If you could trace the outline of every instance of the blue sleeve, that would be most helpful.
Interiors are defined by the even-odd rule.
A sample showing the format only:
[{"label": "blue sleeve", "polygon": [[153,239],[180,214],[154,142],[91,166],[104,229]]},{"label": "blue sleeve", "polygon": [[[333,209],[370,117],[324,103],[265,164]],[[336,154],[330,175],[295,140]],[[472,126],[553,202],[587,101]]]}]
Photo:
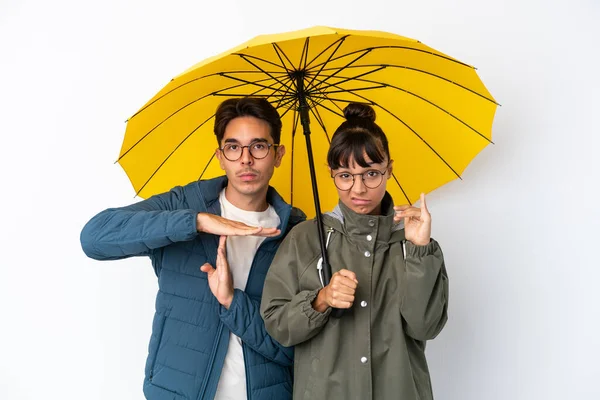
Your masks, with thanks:
[{"label": "blue sleeve", "polygon": [[260,314],[260,305],[258,301],[251,299],[243,290],[235,289],[233,300],[228,310],[222,306],[220,308],[220,317],[222,321],[230,330],[234,334],[239,337],[244,343],[263,356],[268,359],[284,366],[293,366],[293,347],[285,347],[281,345],[270,336],[267,332],[262,318]]},{"label": "blue sleeve", "polygon": [[154,196],[146,200],[124,207],[107,209],[94,216],[84,227],[80,236],[81,245],[85,254],[89,257],[98,260],[113,260],[136,256],[151,255],[156,250],[175,242],[192,240],[197,234],[196,224],[197,212],[189,209],[182,209],[184,202],[183,188],[177,187],[169,192]]}]

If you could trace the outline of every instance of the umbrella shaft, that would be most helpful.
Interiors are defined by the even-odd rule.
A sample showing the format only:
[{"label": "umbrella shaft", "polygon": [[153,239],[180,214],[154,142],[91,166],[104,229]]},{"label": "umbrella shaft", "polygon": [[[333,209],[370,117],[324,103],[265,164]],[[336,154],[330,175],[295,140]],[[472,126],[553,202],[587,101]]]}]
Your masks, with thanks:
[{"label": "umbrella shaft", "polygon": [[307,153],[308,157],[315,208],[315,212],[317,220],[318,232],[322,256],[323,276],[325,285],[329,284],[331,277],[331,268],[329,264],[327,254],[323,229],[323,225],[316,176],[314,165],[314,161],[310,134],[308,108],[301,105],[300,108],[300,117],[306,141]]}]

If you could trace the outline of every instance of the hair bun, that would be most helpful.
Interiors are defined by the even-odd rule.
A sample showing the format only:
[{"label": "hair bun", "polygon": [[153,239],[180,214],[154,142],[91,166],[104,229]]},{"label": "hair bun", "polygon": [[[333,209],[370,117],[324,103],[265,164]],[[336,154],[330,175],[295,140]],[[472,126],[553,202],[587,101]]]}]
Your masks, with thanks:
[{"label": "hair bun", "polygon": [[376,116],[375,110],[369,105],[360,103],[350,103],[345,107],[344,112],[344,116],[348,121],[357,120],[367,120],[371,122],[375,122]]}]

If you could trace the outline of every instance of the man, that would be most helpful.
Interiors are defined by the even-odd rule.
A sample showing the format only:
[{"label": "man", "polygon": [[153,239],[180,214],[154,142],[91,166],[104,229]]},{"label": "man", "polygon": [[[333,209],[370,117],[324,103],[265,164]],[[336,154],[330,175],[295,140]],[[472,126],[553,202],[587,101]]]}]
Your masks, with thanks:
[{"label": "man", "polygon": [[286,233],[295,225],[305,219],[304,213],[286,204],[268,182],[285,153],[285,146],[280,146],[281,120],[275,108],[265,99],[243,98],[225,100],[216,111],[214,129],[219,146],[216,156],[226,176],[191,183],[126,207],[104,210],[87,223],[81,234],[82,248],[89,257],[100,260],[112,260],[144,255],[150,256],[159,284],[155,314],[144,383],[144,394],[149,400],[176,399],[250,399],[291,399],[293,349],[282,347],[267,334],[260,313],[260,301],[265,276],[276,250]]}]

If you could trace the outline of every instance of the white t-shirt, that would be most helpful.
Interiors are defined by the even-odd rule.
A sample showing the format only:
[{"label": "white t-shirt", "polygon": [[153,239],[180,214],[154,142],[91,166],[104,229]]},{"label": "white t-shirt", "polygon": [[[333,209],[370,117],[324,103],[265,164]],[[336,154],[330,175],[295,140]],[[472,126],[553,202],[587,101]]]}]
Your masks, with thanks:
[{"label": "white t-shirt", "polygon": [[[235,335],[231,333],[227,352],[214,400],[238,400],[247,398],[245,366],[241,339]],[[258,248],[265,238],[256,236],[229,236],[227,240],[227,259],[232,274],[234,287],[241,290],[245,289],[252,262]],[[230,203],[225,196],[225,189],[220,194],[221,217],[237,221],[253,226],[276,227],[280,224],[280,218],[270,204],[265,212],[256,212],[241,210]]]}]

